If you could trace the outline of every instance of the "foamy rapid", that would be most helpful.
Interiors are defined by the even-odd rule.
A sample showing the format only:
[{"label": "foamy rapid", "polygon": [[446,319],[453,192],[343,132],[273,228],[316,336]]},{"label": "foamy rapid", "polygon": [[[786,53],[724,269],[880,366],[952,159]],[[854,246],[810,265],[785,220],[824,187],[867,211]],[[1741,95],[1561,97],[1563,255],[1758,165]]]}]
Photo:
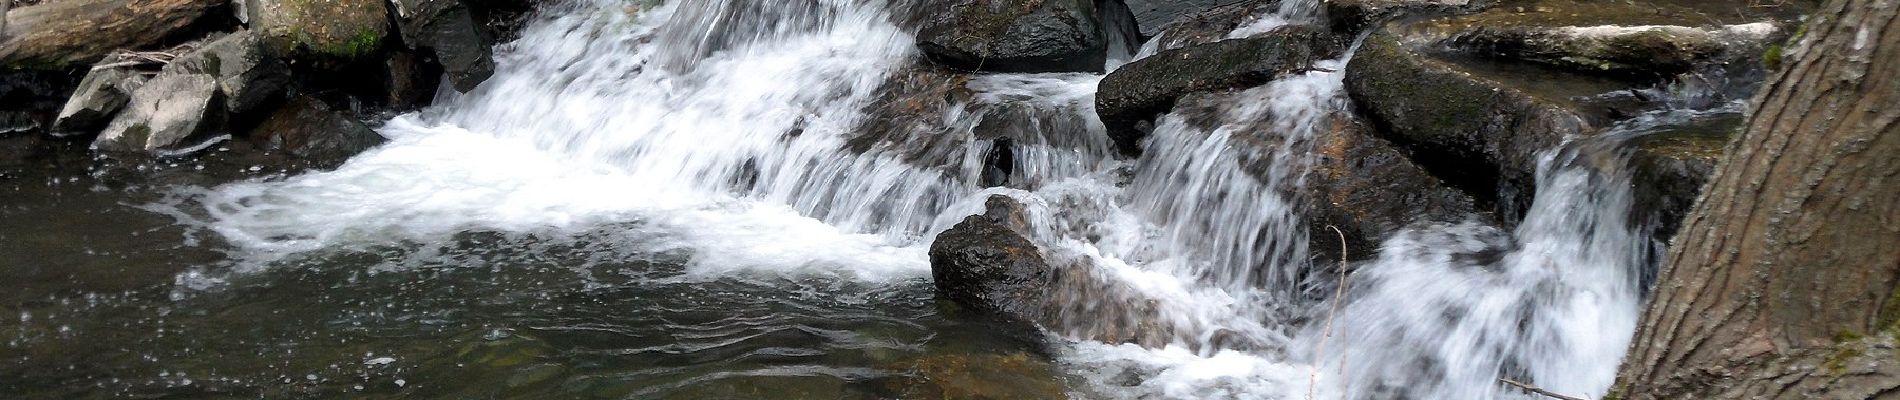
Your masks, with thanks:
[{"label": "foamy rapid", "polygon": [[[1629,205],[1625,172],[1585,162],[1578,145],[1550,152],[1540,173],[1537,205],[1514,235],[1476,224],[1417,228],[1392,239],[1378,260],[1362,267],[1336,323],[1336,340],[1322,351],[1313,321],[1326,304],[1306,293],[1333,282],[1307,275],[1306,228],[1296,212],[1311,141],[1345,106],[1342,78],[1347,57],[1251,90],[1192,98],[1158,121],[1140,159],[1117,160],[1092,107],[1098,74],[978,74],[965,84],[972,98],[926,115],[927,140],[853,146],[883,86],[916,58],[911,39],[877,2],[708,0],[647,6],[615,0],[575,0],[549,9],[500,54],[496,75],[467,94],[445,92],[433,109],[394,119],[378,130],[391,141],[328,172],[227,185],[193,195],[210,226],[251,258],[440,240],[471,230],[514,232],[617,232],[590,236],[636,252],[685,254],[686,276],[709,279],[729,276],[818,277],[874,283],[926,279],[930,270],[923,248],[935,234],[979,210],[988,194],[1010,195],[1028,206],[1038,245],[1057,263],[1079,266],[1100,297],[1076,300],[1072,310],[1108,310],[1140,303],[1138,316],[1167,334],[1148,347],[1089,342],[1101,327],[1092,312],[1075,312],[1045,330],[1070,341],[1059,360],[1088,384],[1086,395],[1115,398],[1437,398],[1482,399],[1517,396],[1494,382],[1499,377],[1524,378],[1567,393],[1601,394],[1634,322],[1641,237],[1621,219]],[[1316,22],[1315,2],[1287,1],[1274,13],[1256,16],[1229,36],[1247,37],[1284,25]],[[984,188],[987,163],[1007,143],[1010,188]],[[1154,41],[1134,55],[1119,45],[1109,67],[1155,52]],[[919,156],[940,163],[920,168]]]}]

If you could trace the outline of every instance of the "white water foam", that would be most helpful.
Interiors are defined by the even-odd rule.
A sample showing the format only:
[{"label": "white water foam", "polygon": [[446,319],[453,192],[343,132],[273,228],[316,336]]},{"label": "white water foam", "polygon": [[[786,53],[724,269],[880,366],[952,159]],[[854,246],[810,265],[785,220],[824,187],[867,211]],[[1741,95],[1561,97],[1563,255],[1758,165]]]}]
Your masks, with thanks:
[{"label": "white water foam", "polygon": [[[1390,260],[1365,268],[1364,289],[1341,317],[1341,340],[1333,354],[1312,354],[1314,334],[1296,321],[1312,316],[1311,299],[1300,299],[1306,260],[1305,231],[1294,209],[1308,141],[1342,106],[1342,59],[1259,88],[1207,100],[1193,113],[1174,113],[1160,120],[1142,159],[1113,161],[1091,104],[1097,75],[981,75],[968,84],[977,102],[942,110],[951,133],[970,136],[988,118],[1017,118],[992,111],[1034,109],[1010,134],[1017,166],[1009,180],[1025,190],[978,188],[982,159],[992,142],[971,139],[941,152],[959,157],[949,169],[920,168],[902,161],[913,149],[887,144],[856,152],[846,149],[881,84],[913,57],[910,40],[877,6],[834,0],[772,4],[734,0],[672,3],[636,12],[617,0],[584,0],[562,6],[528,28],[500,59],[496,76],[468,94],[444,96],[438,108],[397,119],[379,130],[392,141],[331,172],[225,186],[201,195],[214,229],[248,251],[267,256],[405,241],[430,241],[467,230],[538,231],[626,225],[625,247],[691,253],[688,275],[713,278],[735,274],[816,275],[880,283],[929,276],[922,245],[935,233],[978,210],[985,194],[1004,193],[1030,204],[1039,242],[1052,257],[1093,265],[1092,274],[1149,301],[1172,337],[1152,348],[1083,342],[1063,350],[1062,358],[1104,395],[1137,398],[1298,398],[1318,389],[1321,397],[1380,398],[1380,384],[1428,380],[1366,361],[1387,358],[1435,359],[1436,365],[1406,364],[1442,376],[1439,394],[1502,396],[1495,384],[1450,388],[1489,377],[1490,370],[1521,370],[1540,383],[1573,379],[1579,393],[1601,380],[1597,369],[1622,349],[1574,338],[1588,329],[1619,330],[1625,306],[1615,290],[1577,284],[1562,293],[1603,297],[1574,301],[1540,316],[1552,339],[1532,338],[1533,349],[1458,344],[1483,337],[1498,324],[1444,326],[1403,308],[1407,289],[1425,290],[1484,321],[1503,321],[1516,304],[1485,305],[1536,289],[1512,284],[1616,278],[1615,273],[1571,266],[1615,264],[1614,235],[1599,237],[1604,246],[1576,248],[1577,224],[1565,211],[1596,206],[1539,200],[1540,228],[1520,228],[1521,256],[1510,256],[1514,275],[1465,270],[1420,248],[1437,230],[1404,235],[1387,245]],[[1242,31],[1309,19],[1309,5],[1295,4]],[[1480,298],[1427,284],[1462,273],[1479,282],[1458,288],[1499,292]],[[1393,336],[1377,330],[1397,320],[1429,337]],[[1491,354],[1511,362],[1458,358],[1471,353]],[[1558,198],[1575,185],[1547,184]]]},{"label": "white water foam", "polygon": [[[501,58],[495,77],[468,94],[443,96],[444,103],[425,113],[400,117],[379,130],[392,141],[329,172],[221,187],[203,197],[216,230],[250,252],[280,254],[409,240],[427,241],[470,229],[521,231],[588,227],[604,223],[635,222],[629,245],[657,250],[686,249],[695,255],[688,272],[715,275],[741,269],[786,273],[808,272],[876,280],[923,277],[928,271],[917,237],[945,204],[960,196],[969,184],[884,157],[860,157],[839,151],[875,90],[892,70],[911,57],[910,37],[893,26],[880,8],[835,0],[768,7],[743,1],[671,3],[643,11],[615,1],[580,1],[550,12],[550,18],[532,24]],[[725,31],[707,31],[705,24],[727,26]]]}]

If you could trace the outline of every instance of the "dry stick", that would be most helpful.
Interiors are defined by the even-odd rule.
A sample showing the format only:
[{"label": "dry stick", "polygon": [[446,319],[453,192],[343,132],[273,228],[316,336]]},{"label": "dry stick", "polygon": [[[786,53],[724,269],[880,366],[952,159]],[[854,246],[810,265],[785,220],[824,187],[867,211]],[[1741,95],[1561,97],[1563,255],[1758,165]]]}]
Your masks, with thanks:
[{"label": "dry stick", "polygon": [[1504,383],[1509,384],[1531,392],[1537,394],[1557,399],[1566,400],[1584,400],[1584,399],[1552,392],[1539,387],[1505,378],[1499,378]]},{"label": "dry stick", "polygon": [[[1309,387],[1309,392],[1306,397],[1307,400],[1313,400],[1316,391],[1319,367],[1317,364],[1324,353],[1325,344],[1332,336],[1334,317],[1346,293],[1347,282],[1346,266],[1348,254],[1346,239],[1342,231],[1334,225],[1326,226],[1337,234],[1341,243],[1341,248],[1338,271],[1339,277],[1334,297],[1331,301],[1330,307],[1324,327],[1324,334],[1315,348],[1314,364],[1311,369]],[[1345,358],[1341,358],[1340,374],[1343,376]]]}]

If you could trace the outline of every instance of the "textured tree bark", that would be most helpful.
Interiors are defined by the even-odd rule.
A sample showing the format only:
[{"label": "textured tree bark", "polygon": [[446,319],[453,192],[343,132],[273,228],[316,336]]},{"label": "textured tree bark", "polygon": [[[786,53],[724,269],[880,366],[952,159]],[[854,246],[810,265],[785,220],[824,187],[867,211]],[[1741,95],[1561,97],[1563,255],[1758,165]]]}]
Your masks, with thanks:
[{"label": "textured tree bark", "polygon": [[1900,204],[1900,19],[1895,19],[1900,3],[1892,0],[1831,0],[1817,10],[1786,53],[1788,59],[1754,100],[1747,131],[1731,145],[1671,250],[1611,397],[1631,399],[1752,398],[1900,399],[1900,355],[1894,339],[1900,328]]}]

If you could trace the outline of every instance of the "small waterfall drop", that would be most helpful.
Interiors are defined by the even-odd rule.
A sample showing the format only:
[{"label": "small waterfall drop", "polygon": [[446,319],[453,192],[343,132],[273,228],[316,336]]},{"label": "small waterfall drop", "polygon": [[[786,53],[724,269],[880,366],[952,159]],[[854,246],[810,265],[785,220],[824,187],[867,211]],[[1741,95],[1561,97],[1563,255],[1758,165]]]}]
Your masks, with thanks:
[{"label": "small waterfall drop", "polygon": [[[691,253],[687,273],[712,278],[733,274],[820,275],[875,283],[928,277],[923,244],[998,193],[1028,204],[1038,245],[1081,284],[1060,305],[1062,323],[1044,328],[1073,343],[1061,350],[1063,362],[1107,396],[1183,398],[1297,398],[1308,393],[1318,367],[1318,389],[1359,398],[1507,398],[1495,378],[1521,377],[1560,391],[1599,394],[1634,324],[1638,271],[1648,242],[1620,218],[1629,208],[1626,162],[1603,154],[1615,146],[1584,139],[1544,155],[1536,208],[1514,235],[1473,223],[1412,229],[1390,240],[1378,260],[1358,269],[1350,300],[1336,317],[1338,342],[1315,352],[1319,303],[1307,289],[1333,283],[1308,276],[1307,230],[1296,209],[1313,142],[1346,107],[1342,80],[1349,55],[1253,89],[1192,97],[1159,120],[1140,159],[1116,160],[1092,106],[1097,74],[984,74],[956,83],[973,95],[929,113],[922,123],[879,127],[917,132],[916,140],[874,140],[864,131],[887,83],[916,59],[911,38],[879,3],[843,0],[640,2],[573,0],[550,9],[501,54],[495,77],[465,95],[446,92],[434,109],[397,118],[379,130],[392,141],[333,171],[223,186],[200,194],[212,228],[244,249],[264,256],[437,239],[468,229],[623,228],[624,247]],[[1286,1],[1228,35],[1243,37],[1317,19],[1317,1]],[[1135,336],[1143,346],[1091,340]],[[1151,56],[1161,47],[1153,40],[1131,57]],[[999,156],[1011,169],[991,169]]]},{"label": "small waterfall drop", "polygon": [[1696,118],[1735,111],[1733,106],[1721,109],[1659,111],[1623,123],[1595,136],[1575,139],[1540,154],[1535,201],[1522,223],[1512,233],[1474,222],[1420,226],[1399,233],[1385,243],[1379,257],[1354,273],[1350,300],[1333,317],[1331,343],[1318,348],[1322,326],[1309,326],[1302,336],[1308,352],[1325,370],[1338,372],[1350,399],[1458,399],[1538,398],[1506,386],[1501,379],[1533,383],[1557,393],[1588,398],[1602,397],[1614,381],[1617,365],[1636,327],[1643,287],[1641,281],[1651,262],[1652,238],[1632,223],[1632,168],[1630,140]]}]

